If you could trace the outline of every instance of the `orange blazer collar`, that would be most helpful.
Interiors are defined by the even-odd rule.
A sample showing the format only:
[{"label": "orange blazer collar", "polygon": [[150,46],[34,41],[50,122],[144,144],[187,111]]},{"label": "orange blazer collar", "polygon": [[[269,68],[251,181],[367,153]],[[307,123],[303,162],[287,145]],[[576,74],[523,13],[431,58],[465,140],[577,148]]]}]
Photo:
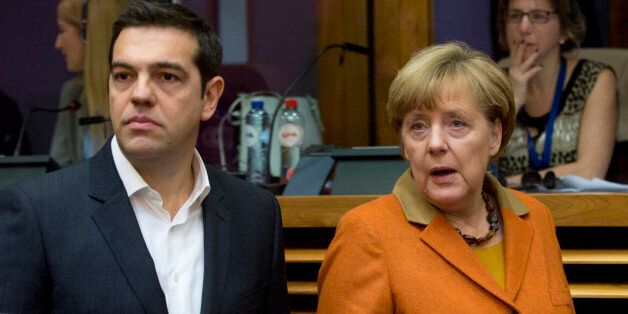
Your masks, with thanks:
[{"label": "orange blazer collar", "polygon": [[503,222],[506,269],[506,290],[502,289],[477,258],[472,251],[441,212],[418,193],[409,168],[398,180],[393,190],[408,221],[426,226],[419,237],[446,261],[466,275],[471,280],[515,309],[517,309],[513,302],[521,286],[525,272],[531,249],[534,231],[520,216],[524,216],[530,211],[517,196],[508,189],[502,187],[494,177],[487,173],[485,179],[483,188],[497,198]]},{"label": "orange blazer collar", "polygon": [[[393,193],[397,198],[408,221],[423,225],[428,225],[439,211],[437,208],[430,203],[418,192],[410,169],[407,169],[404,173],[397,181],[393,189]],[[496,178],[487,172],[484,179],[483,188],[490,194],[496,197],[499,207],[503,209],[508,207],[516,216],[522,216],[527,214],[529,210],[517,196],[508,189],[503,187]]]}]

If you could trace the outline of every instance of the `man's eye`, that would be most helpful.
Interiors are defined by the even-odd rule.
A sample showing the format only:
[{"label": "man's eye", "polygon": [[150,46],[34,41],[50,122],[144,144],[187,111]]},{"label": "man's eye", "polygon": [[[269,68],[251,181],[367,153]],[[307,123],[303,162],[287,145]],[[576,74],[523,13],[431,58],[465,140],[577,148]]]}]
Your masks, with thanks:
[{"label": "man's eye", "polygon": [[117,73],[115,74],[114,75],[114,79],[117,80],[127,80],[129,77],[128,73]]},{"label": "man's eye", "polygon": [[177,76],[171,73],[163,73],[162,78],[166,81],[174,81],[178,79]]}]

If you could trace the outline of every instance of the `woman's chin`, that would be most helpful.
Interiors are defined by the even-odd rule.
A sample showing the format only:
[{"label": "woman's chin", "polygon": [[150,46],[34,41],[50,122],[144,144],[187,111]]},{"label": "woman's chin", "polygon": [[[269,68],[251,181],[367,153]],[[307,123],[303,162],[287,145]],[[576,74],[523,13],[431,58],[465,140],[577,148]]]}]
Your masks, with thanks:
[{"label": "woman's chin", "polygon": [[465,199],[465,196],[468,191],[460,187],[436,187],[434,188],[428,188],[425,194],[429,201],[434,205],[440,209],[445,209],[457,207],[462,200]]}]

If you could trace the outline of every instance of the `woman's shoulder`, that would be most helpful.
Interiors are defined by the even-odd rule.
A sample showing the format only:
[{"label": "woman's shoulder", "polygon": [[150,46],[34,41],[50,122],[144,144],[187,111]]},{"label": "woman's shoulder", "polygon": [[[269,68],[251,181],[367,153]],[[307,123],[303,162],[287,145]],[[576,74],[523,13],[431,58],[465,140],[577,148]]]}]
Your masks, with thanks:
[{"label": "woman's shoulder", "polygon": [[576,64],[577,74],[583,77],[596,78],[599,73],[606,69],[612,72],[612,68],[607,64],[603,62],[593,60],[584,58],[575,58],[570,60]]},{"label": "woman's shoulder", "polygon": [[545,220],[548,217],[552,215],[548,207],[543,203],[533,196],[516,190],[509,189],[509,191],[515,195],[523,204],[527,208],[528,212],[524,217],[527,218],[541,218]]},{"label": "woman's shoulder", "polygon": [[69,101],[76,100],[80,100],[83,92],[84,85],[82,76],[78,76],[63,83],[60,94],[60,107],[66,106]]},{"label": "woman's shoulder", "polygon": [[341,220],[346,222],[359,220],[360,221],[367,221],[375,223],[386,221],[397,218],[404,215],[399,202],[396,196],[392,194],[388,194],[375,199],[360,205],[350,210],[344,214]]}]

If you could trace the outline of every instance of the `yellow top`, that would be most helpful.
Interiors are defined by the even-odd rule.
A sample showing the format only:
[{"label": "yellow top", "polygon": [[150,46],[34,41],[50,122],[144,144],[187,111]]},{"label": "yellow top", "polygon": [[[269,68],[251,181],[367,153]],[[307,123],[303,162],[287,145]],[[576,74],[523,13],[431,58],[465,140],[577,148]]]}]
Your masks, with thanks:
[{"label": "yellow top", "polygon": [[489,247],[472,247],[474,254],[478,257],[482,264],[486,267],[489,272],[496,280],[502,288],[505,288],[505,271],[504,248],[504,244],[502,240],[499,243],[493,246]]}]

